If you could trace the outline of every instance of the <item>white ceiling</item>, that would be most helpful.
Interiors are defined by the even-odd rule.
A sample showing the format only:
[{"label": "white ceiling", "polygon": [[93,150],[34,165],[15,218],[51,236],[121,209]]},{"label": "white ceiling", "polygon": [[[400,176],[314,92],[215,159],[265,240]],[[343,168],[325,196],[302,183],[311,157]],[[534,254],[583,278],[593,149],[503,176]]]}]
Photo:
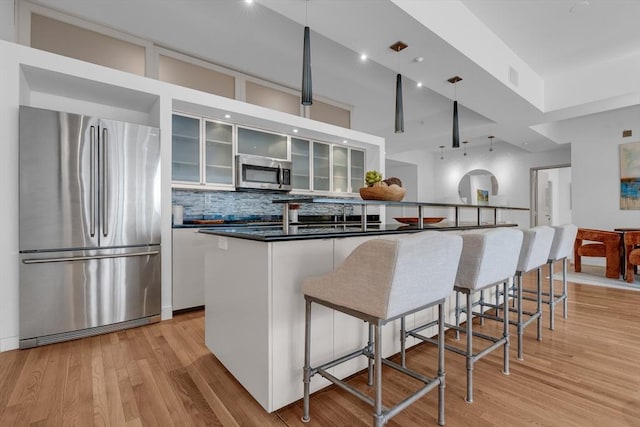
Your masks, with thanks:
[{"label": "white ceiling", "polygon": [[[300,88],[303,25],[311,26],[314,97],[332,100],[353,107],[352,128],[387,138],[387,153],[391,155],[414,150],[439,151],[440,144],[450,148],[453,87],[445,80],[457,74],[465,79],[456,86],[457,98],[461,105],[460,116],[461,139],[470,141],[469,147],[488,143],[488,135],[496,135],[496,142],[506,142],[531,152],[559,148],[559,144],[576,143],[595,128],[617,126],[635,128],[634,114],[622,114],[611,124],[616,112],[640,104],[640,33],[636,19],[640,16],[640,0],[577,0],[283,0],[258,0],[250,5],[243,0],[132,0],[116,2],[108,0],[33,0],[40,4],[144,38],[157,44],[296,89]],[[393,133],[395,74],[399,70],[404,77],[405,133]],[[410,46],[399,54],[391,50],[389,46],[400,39]],[[567,125],[582,117],[588,117],[580,128]],[[518,85],[510,81],[510,68],[518,73]],[[362,51],[370,57],[365,63],[358,59]],[[421,63],[413,61],[418,55],[425,58]]]}]

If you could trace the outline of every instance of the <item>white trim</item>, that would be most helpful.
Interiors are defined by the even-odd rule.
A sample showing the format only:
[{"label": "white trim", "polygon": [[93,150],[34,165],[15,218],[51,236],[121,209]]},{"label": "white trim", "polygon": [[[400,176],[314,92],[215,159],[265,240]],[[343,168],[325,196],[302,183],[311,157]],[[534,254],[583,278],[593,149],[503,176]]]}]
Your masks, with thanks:
[{"label": "white trim", "polygon": [[5,351],[14,350],[19,348],[19,340],[18,336],[11,336],[13,337],[8,337],[0,339],[0,353]]}]

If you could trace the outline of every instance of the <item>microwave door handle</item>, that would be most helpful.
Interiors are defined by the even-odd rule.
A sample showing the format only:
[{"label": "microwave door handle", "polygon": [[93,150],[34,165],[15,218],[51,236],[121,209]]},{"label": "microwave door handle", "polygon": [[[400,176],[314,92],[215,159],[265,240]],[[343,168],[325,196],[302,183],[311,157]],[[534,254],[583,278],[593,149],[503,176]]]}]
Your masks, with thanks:
[{"label": "microwave door handle", "polygon": [[279,188],[282,188],[282,186],[284,179],[283,173],[284,173],[283,169],[280,164],[279,166],[278,164],[278,174],[277,183],[279,184]]}]

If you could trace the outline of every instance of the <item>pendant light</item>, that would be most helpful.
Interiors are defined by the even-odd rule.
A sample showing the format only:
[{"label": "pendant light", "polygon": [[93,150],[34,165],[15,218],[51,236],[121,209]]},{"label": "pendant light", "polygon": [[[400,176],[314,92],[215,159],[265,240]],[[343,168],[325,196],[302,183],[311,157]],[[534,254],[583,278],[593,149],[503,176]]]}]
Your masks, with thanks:
[{"label": "pendant light", "polygon": [[[313,104],[312,87],[311,62],[310,41],[310,30],[308,25],[304,27],[303,50],[303,56],[302,79],[301,101],[302,105],[308,106]],[[308,0],[307,1],[306,22],[308,22]]]},{"label": "pendant light", "polygon": [[439,147],[441,152],[440,160],[443,160],[444,158],[443,150],[445,147],[444,145],[440,145]]},{"label": "pendant light", "polygon": [[464,154],[462,155],[467,156],[466,145],[467,143],[468,145],[468,141],[462,141],[462,143],[464,147]]},{"label": "pendant light", "polygon": [[493,147],[492,142],[493,144],[493,138],[494,138],[496,137],[492,135],[487,137],[490,139],[490,147],[489,151],[492,152],[493,152]]},{"label": "pendant light", "polygon": [[[395,133],[404,133],[403,101],[402,92],[402,76],[398,71],[396,78],[396,92],[395,115]],[[402,41],[398,41],[389,47],[396,52],[399,52],[409,46]],[[399,58],[398,61],[399,64]]]},{"label": "pendant light", "polygon": [[447,81],[454,85],[454,92],[453,115],[452,138],[452,148],[459,148],[460,146],[459,132],[458,113],[458,107],[456,87],[456,83],[463,80],[460,76],[454,76]]}]

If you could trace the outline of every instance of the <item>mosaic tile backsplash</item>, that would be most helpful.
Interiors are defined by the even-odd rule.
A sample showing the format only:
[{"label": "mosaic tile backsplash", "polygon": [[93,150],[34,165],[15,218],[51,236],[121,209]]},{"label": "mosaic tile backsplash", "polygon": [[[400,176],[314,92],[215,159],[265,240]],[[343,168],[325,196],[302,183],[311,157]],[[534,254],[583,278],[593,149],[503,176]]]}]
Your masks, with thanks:
[{"label": "mosaic tile backsplash", "polygon": [[[184,221],[188,222],[197,219],[224,219],[228,221],[250,219],[259,219],[267,217],[274,219],[282,218],[282,206],[271,202],[275,200],[297,197],[286,193],[263,191],[254,192],[248,191],[205,191],[172,189],[172,204],[184,206]],[[336,205],[312,204],[301,204],[299,215],[343,215],[343,207]],[[345,215],[353,215],[354,206],[347,206]],[[359,215],[359,208],[355,207],[357,211]]]}]

